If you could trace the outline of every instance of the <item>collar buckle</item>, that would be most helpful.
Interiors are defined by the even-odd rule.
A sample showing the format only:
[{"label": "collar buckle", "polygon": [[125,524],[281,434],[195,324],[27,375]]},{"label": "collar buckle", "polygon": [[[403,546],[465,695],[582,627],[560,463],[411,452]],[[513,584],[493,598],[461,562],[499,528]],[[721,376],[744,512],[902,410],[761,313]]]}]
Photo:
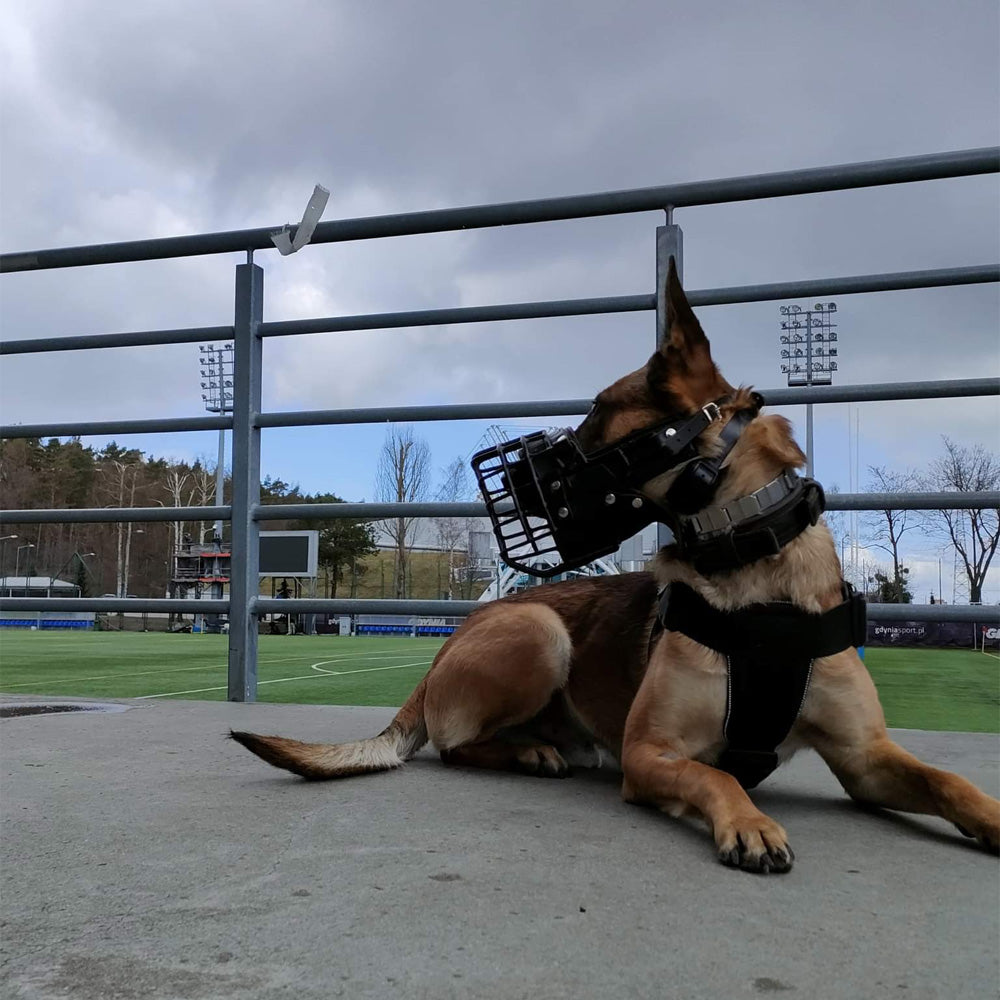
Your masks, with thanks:
[{"label": "collar buckle", "polygon": [[713,402],[708,403],[703,407],[701,412],[703,413],[710,424],[722,418],[721,417],[721,411],[717,403]]}]

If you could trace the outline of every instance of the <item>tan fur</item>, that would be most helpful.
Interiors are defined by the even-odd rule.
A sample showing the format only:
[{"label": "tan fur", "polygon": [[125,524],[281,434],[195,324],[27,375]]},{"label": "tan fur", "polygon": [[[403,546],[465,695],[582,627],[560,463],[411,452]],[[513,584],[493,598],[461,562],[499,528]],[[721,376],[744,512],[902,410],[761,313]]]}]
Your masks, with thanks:
[{"label": "tan fur", "polygon": [[[374,739],[330,746],[236,732],[232,737],[268,762],[310,778],[340,777],[399,766],[430,738],[446,763],[558,777],[568,774],[567,756],[583,752],[599,762],[601,747],[621,761],[625,800],[654,806],[673,816],[693,815],[707,822],[722,862],[755,872],[788,871],[793,857],[784,828],[758,809],[736,779],[712,766],[723,748],[728,673],[724,657],[679,633],[664,633],[650,650],[658,584],[683,581],[718,609],[729,610],[759,602],[786,601],[815,614],[841,602],[841,571],[831,534],[821,520],[774,555],[733,572],[704,577],[668,547],[657,556],[655,573],[584,579],[536,588],[478,609],[443,645],[427,675],[387,729]],[[852,797],[889,808],[942,815],[995,853],[1000,843],[1000,804],[960,777],[924,765],[890,741],[873,683],[854,649],[816,660],[801,716],[778,751],[782,761],[803,745],[816,748]],[[723,417],[752,405],[749,389],[736,390],[717,372],[706,337],[686,300],[671,262],[667,291],[669,337],[644,366],[603,390],[576,434],[585,450],[596,449],[650,424],[690,414],[724,396]],[[727,459],[728,471],[714,503],[744,495],[805,462],[785,418],[763,414],[750,423]],[[675,470],[644,484],[646,495],[660,499],[677,474]],[[703,454],[714,454],[722,419],[698,440]]]}]

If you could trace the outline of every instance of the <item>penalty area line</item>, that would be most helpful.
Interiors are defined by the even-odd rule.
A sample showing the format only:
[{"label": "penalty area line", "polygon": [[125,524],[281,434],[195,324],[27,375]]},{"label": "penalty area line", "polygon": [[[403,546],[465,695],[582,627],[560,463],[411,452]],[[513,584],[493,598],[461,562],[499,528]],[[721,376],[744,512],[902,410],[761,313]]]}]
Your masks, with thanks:
[{"label": "penalty area line", "polygon": [[[404,664],[369,668],[351,671],[327,671],[323,670],[307,675],[299,675],[290,677],[258,681],[258,686],[290,682],[299,680],[316,679],[328,676],[347,676],[352,674],[388,670],[393,670],[416,666],[425,666],[431,664],[431,659]],[[136,697],[134,700],[148,700],[197,693],[205,693],[229,689],[227,684],[205,688],[168,692]],[[324,663],[330,661],[318,661]]]}]

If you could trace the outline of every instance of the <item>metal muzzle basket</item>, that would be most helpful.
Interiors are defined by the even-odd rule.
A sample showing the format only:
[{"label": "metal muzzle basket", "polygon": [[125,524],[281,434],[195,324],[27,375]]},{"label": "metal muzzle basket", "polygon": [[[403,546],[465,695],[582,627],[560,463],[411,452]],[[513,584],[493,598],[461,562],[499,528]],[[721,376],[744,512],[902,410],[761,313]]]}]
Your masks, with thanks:
[{"label": "metal muzzle basket", "polygon": [[649,504],[635,491],[617,489],[612,469],[588,464],[572,431],[565,430],[556,432],[537,432],[476,453],[471,461],[503,559],[510,566],[538,577],[548,578],[583,565],[616,550],[623,539],[640,530],[654,518]]}]

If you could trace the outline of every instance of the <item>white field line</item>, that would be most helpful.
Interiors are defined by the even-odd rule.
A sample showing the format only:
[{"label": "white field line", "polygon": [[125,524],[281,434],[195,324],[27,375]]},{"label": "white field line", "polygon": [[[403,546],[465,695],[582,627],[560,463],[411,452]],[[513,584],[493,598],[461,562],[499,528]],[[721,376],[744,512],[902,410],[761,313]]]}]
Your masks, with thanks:
[{"label": "white field line", "polygon": [[[106,679],[123,679],[155,674],[214,669],[212,665],[205,664],[198,666],[176,667],[167,667],[144,671],[56,679],[44,679],[44,684],[59,684]],[[382,654],[363,653],[356,655],[345,654],[332,660],[319,661],[320,663],[341,662],[345,660],[370,660],[400,658],[413,654],[404,653]],[[260,659],[260,665],[266,666],[280,662],[292,662],[308,659],[309,655],[268,660]],[[26,682],[18,682],[0,685],[5,690],[12,688],[29,687],[38,684],[38,680]],[[216,668],[220,669],[225,666],[224,662]]]},{"label": "white field line", "polygon": [[[433,660],[413,661],[415,662],[387,666],[366,668],[350,671],[322,671],[310,674],[262,681],[258,681],[258,686],[289,682],[298,680],[313,679],[329,676],[345,676],[360,673],[401,669],[409,667],[429,665]],[[134,700],[148,700],[194,693],[204,693],[229,689],[226,684],[207,688],[171,692],[142,696]],[[333,661],[318,661],[322,664]]]}]

